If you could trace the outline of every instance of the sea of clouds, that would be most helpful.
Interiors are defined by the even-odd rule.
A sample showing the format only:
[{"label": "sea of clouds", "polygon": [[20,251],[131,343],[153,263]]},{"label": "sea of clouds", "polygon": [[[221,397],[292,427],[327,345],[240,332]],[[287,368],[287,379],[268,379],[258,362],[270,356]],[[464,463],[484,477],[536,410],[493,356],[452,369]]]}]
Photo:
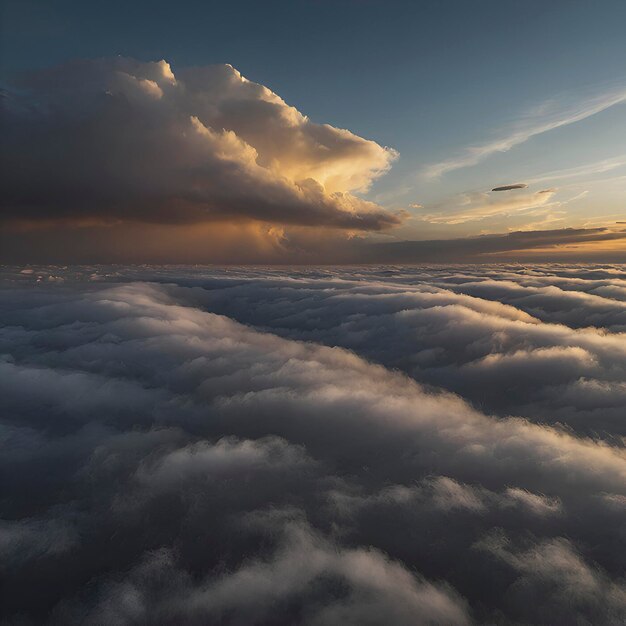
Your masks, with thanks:
[{"label": "sea of clouds", "polygon": [[442,624],[620,624],[626,622],[626,451],[626,266],[495,266],[315,268],[57,267],[4,268],[0,276],[0,611],[7,624]]}]

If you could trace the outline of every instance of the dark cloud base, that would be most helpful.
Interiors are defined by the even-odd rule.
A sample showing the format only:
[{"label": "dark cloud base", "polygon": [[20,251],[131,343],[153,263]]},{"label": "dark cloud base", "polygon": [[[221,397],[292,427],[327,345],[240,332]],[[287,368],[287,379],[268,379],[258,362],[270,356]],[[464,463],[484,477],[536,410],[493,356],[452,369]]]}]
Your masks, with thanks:
[{"label": "dark cloud base", "polygon": [[0,361],[0,604],[4,624],[103,624],[620,624],[626,620],[625,546],[626,458],[623,449],[626,352],[626,268],[622,266],[491,266],[275,270],[160,267],[5,268],[2,274]]},{"label": "dark cloud base", "polygon": [[626,260],[624,246],[618,245],[616,249],[611,249],[611,244],[623,243],[626,238],[626,232],[622,229],[613,230],[606,228],[566,228],[546,231],[519,231],[506,234],[495,234],[444,240],[410,241],[363,245],[359,257],[362,262],[412,264],[419,263],[446,263],[532,262],[536,263],[551,262],[607,262],[622,263]]}]

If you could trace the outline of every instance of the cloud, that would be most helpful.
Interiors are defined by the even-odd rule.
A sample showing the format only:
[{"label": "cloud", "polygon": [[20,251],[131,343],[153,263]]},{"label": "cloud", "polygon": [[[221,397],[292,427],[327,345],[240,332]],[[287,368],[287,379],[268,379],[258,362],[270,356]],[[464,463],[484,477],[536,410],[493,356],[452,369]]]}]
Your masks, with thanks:
[{"label": "cloud", "polygon": [[464,484],[445,476],[430,476],[411,486],[395,485],[385,488],[378,492],[364,496],[337,491],[330,494],[333,505],[341,517],[353,519],[357,516],[381,508],[395,508],[400,509],[418,506],[425,510],[452,514],[460,512],[481,516],[497,515],[509,509],[515,509],[517,514],[537,516],[546,516],[559,515],[563,512],[558,498],[550,498],[518,488],[508,488],[502,493],[491,491],[483,487]]},{"label": "cloud", "polygon": [[626,157],[622,155],[615,157],[609,158],[575,167],[547,172],[533,178],[530,182],[538,184],[571,178],[576,178],[578,179],[612,171],[626,166]]},{"label": "cloud", "polygon": [[512,184],[496,187],[491,190],[495,192],[506,191],[507,191],[519,189],[523,189],[528,187],[528,185],[524,183],[519,183],[517,184]]},{"label": "cloud", "polygon": [[[624,400],[622,336],[626,328],[625,292],[616,276],[579,277],[576,267],[558,277],[549,269],[536,269],[531,277],[513,267],[481,271],[468,266],[460,267],[449,276],[429,270],[395,270],[380,274],[376,268],[356,272],[348,269],[328,274],[342,280],[304,275],[296,282],[283,275],[266,275],[262,270],[254,280],[239,284],[240,277],[187,280],[186,284],[207,287],[175,292],[191,303],[290,338],[342,346],[391,368],[403,370],[421,382],[446,388],[501,416],[515,414],[552,423],[561,422],[583,434],[607,437],[624,434],[619,411]],[[154,276],[164,283],[177,277],[167,274]],[[603,329],[609,329],[614,335],[606,336]]]},{"label": "cloud", "polygon": [[[562,623],[620,624],[626,615],[621,554],[626,459],[621,445],[625,348],[618,302],[626,278],[621,266],[500,266],[475,267],[253,269],[154,267],[4,268],[2,274],[0,409],[1,552],[3,620],[30,623],[173,623],[376,624],[387,619],[400,624],[542,623],[546,615]],[[584,380],[592,386],[566,395]]]},{"label": "cloud", "polygon": [[[275,512],[255,518],[256,524],[274,529],[284,521],[278,550],[271,559],[249,561],[237,570],[216,581],[207,581],[194,585],[185,572],[178,569],[175,556],[164,550],[154,554],[139,565],[124,579],[107,585],[98,603],[87,616],[86,623],[122,623],[147,619],[153,623],[171,619],[196,622],[227,619],[228,623],[258,623],[266,619],[275,622],[294,600],[304,597],[310,603],[304,614],[306,624],[377,624],[390,618],[394,624],[426,623],[431,624],[469,624],[465,604],[454,593],[442,586],[437,586],[418,579],[403,567],[371,548],[342,549],[326,540],[290,512]],[[342,597],[333,597],[328,584],[329,578],[346,587]],[[173,579],[178,585],[163,584]]]},{"label": "cloud", "polygon": [[[543,190],[537,192],[513,194],[502,197],[483,192],[473,192],[459,195],[449,203],[438,205],[436,213],[424,213],[421,218],[430,223],[456,224],[484,220],[485,218],[533,209],[546,206],[554,197],[556,190]],[[505,188],[497,188],[491,191],[509,189],[520,189],[524,187],[509,186]]]},{"label": "cloud", "polygon": [[[530,595],[543,599],[548,596],[549,610],[553,620],[557,622],[568,621],[568,613],[563,611],[563,605],[567,604],[577,607],[581,617],[593,622],[599,613],[603,613],[616,622],[622,621],[626,604],[626,586],[621,583],[615,583],[608,579],[603,571],[589,566],[570,542],[562,538],[550,540],[526,550],[511,546],[507,537],[496,533],[476,544],[476,548],[485,550],[503,561],[519,574],[519,578],[509,591],[507,601],[521,607]],[[546,607],[540,599],[542,608],[539,612],[532,603],[526,605],[523,609],[526,619],[536,623],[544,618]]]},{"label": "cloud", "polygon": [[139,222],[170,224],[193,224],[217,220],[236,222],[254,221],[368,231],[386,229],[399,223],[401,218],[353,194],[367,190],[373,181],[388,170],[397,152],[326,124],[315,124],[264,86],[247,80],[229,64],[173,71],[167,62],[146,63],[123,57],[89,61],[79,61],[26,75],[3,99],[3,124],[5,131],[2,152],[3,219],[26,224],[56,222],[87,226]]},{"label": "cloud", "polygon": [[424,169],[423,174],[428,178],[436,178],[452,171],[475,165],[495,154],[505,152],[539,135],[586,119],[619,104],[626,102],[626,89],[618,88],[611,91],[571,104],[563,104],[556,101],[548,101],[524,117],[515,125],[499,137],[485,143],[466,148],[462,153],[455,157],[430,165]]},{"label": "cloud", "polygon": [[[414,241],[404,241],[363,245],[360,254],[361,261],[384,263],[406,263],[429,262],[451,263],[458,262],[481,262],[503,260],[521,260],[545,262],[550,260],[589,261],[596,260],[622,262],[626,259],[625,243],[626,232],[620,229],[600,228],[569,228],[550,230],[535,230],[511,232],[507,234],[493,234],[453,239]],[[505,209],[515,211],[515,205],[524,203],[495,203],[483,208],[470,207],[467,211],[461,211],[454,217],[432,217],[439,220],[476,219],[486,211],[500,212]],[[539,207],[551,194],[534,194]]]}]

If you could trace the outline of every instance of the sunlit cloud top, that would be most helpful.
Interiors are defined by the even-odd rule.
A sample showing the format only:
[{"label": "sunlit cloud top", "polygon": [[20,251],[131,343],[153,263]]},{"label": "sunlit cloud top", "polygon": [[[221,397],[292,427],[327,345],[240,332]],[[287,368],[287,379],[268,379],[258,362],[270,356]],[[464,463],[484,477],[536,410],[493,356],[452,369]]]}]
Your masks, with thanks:
[{"label": "sunlit cloud top", "polygon": [[249,81],[229,64],[173,71],[166,61],[148,63],[126,58],[117,58],[75,62],[28,74],[5,94],[3,112],[6,132],[2,150],[3,218],[35,221],[56,219],[153,222],[158,223],[197,223],[215,219],[248,220],[367,231],[385,229],[399,223],[401,218],[353,194],[367,191],[373,180],[385,173],[397,157],[396,151],[327,124],[316,124],[263,85]]}]

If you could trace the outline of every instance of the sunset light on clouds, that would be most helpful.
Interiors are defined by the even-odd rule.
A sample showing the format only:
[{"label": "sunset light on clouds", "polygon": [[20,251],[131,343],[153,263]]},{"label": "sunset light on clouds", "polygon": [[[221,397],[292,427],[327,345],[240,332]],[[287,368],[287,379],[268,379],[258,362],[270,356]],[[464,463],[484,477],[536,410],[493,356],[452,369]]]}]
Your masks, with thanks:
[{"label": "sunset light on clouds", "polygon": [[620,0],[281,0],[85,2],[74,0],[0,0],[0,625],[433,626],[615,626],[626,623],[626,53],[626,5]]}]

